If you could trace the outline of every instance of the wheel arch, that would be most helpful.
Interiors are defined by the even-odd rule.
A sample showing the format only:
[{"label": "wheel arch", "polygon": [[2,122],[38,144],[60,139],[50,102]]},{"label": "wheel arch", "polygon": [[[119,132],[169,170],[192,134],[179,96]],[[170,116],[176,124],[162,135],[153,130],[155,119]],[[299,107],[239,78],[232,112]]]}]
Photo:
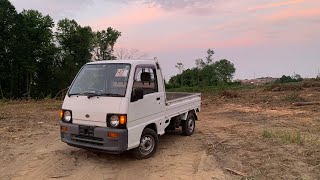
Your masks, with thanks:
[{"label": "wheel arch", "polygon": [[193,110],[189,110],[189,111],[184,113],[180,115],[181,119],[182,120],[186,120],[189,114],[190,113],[191,113],[195,116],[195,120],[198,120],[197,111],[199,110],[195,109],[191,109]]},{"label": "wheel arch", "polygon": [[153,130],[157,133],[155,134],[158,134],[157,127],[158,126],[154,123],[150,123],[152,124],[148,124],[144,129],[148,128]]}]

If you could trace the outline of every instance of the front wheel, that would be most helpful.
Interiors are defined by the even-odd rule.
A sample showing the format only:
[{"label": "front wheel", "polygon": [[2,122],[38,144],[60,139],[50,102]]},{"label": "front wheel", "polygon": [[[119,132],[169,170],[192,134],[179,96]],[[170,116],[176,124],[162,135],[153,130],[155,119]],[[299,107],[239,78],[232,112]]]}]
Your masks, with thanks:
[{"label": "front wheel", "polygon": [[155,131],[151,129],[147,128],[143,130],[141,137],[139,146],[133,150],[134,156],[138,159],[146,159],[154,155],[156,151],[158,143],[158,137]]},{"label": "front wheel", "polygon": [[193,134],[195,129],[195,117],[193,113],[188,113],[188,116],[186,120],[182,120],[181,122],[182,126],[182,134],[186,136],[189,136]]}]

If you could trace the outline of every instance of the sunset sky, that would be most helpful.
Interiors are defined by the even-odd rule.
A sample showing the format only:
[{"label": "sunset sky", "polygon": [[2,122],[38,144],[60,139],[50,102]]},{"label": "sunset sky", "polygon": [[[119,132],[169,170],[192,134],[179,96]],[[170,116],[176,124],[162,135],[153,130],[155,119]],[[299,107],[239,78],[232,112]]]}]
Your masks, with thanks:
[{"label": "sunset sky", "polygon": [[295,72],[305,77],[315,77],[320,66],[320,0],[10,0],[19,12],[25,9],[36,9],[45,14],[49,14],[56,22],[60,19],[65,18],[74,19],[83,26],[89,25],[95,30],[102,30],[112,26],[123,33],[117,43],[117,47],[135,48],[141,52],[147,54],[149,58],[157,57],[167,78],[179,72],[174,66],[178,61],[184,63],[186,68],[191,68],[195,66],[194,60],[198,58],[205,58],[208,47],[216,51],[215,60],[225,58],[234,63],[237,69],[235,78],[253,78],[255,71],[256,77],[267,76],[279,77],[283,74],[291,75]]}]

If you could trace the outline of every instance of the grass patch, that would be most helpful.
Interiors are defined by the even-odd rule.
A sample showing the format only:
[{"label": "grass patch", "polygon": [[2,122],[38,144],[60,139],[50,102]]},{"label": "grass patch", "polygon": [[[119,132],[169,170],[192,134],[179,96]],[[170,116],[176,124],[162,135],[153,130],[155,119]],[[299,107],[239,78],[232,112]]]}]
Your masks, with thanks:
[{"label": "grass patch", "polygon": [[300,144],[300,145],[304,143],[306,138],[298,131],[294,132],[278,131],[271,131],[267,129],[264,129],[262,133],[262,136],[266,139],[274,139],[280,141],[282,143],[287,144],[289,143]]},{"label": "grass patch", "polygon": [[274,83],[267,85],[265,85],[264,90],[269,91],[275,92],[284,91],[299,91],[303,90],[303,83],[301,82],[294,82],[290,83]]},{"label": "grass patch", "polygon": [[267,130],[269,129],[264,129],[263,132],[263,137],[266,138],[272,138],[272,134],[271,131]]},{"label": "grass patch", "polygon": [[306,99],[305,99],[299,95],[300,94],[294,92],[294,93],[289,94],[282,98],[282,101],[293,103],[296,102],[306,102]]}]

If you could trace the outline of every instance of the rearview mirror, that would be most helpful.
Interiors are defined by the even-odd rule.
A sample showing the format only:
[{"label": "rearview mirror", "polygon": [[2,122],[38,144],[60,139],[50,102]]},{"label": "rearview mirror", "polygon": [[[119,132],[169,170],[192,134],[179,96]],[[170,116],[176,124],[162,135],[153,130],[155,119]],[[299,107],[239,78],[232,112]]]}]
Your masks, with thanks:
[{"label": "rearview mirror", "polygon": [[135,89],[134,92],[133,101],[137,101],[141,99],[143,99],[144,94],[142,89]]}]

